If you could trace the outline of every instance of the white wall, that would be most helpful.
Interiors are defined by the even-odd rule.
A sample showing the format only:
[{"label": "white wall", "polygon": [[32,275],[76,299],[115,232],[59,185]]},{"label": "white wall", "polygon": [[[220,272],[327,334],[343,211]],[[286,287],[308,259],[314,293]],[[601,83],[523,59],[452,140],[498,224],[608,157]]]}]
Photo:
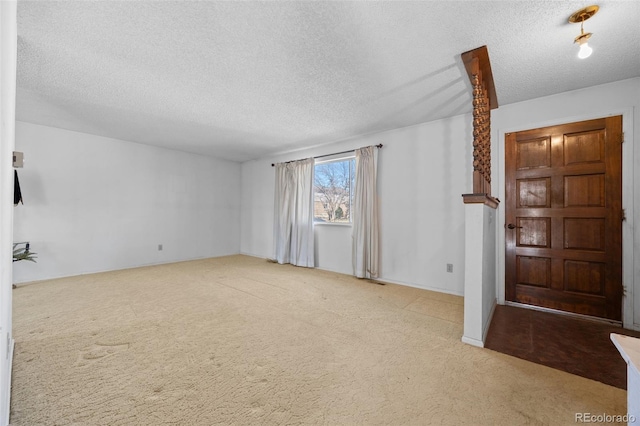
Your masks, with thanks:
[{"label": "white wall", "polygon": [[16,58],[17,54],[17,34],[16,1],[1,1],[0,6],[0,424],[5,425],[9,423],[11,368],[13,351],[12,326],[12,247],[11,242],[13,238],[13,176],[12,159],[15,143]]},{"label": "white wall", "polygon": [[[30,241],[32,250],[38,254],[37,263],[23,261],[14,263],[14,283],[183,260],[239,253],[240,225],[240,164],[233,162],[33,124],[18,122],[16,129],[16,149],[25,153],[25,166],[18,171],[25,205],[15,207],[14,241]],[[158,244],[163,244],[163,251],[158,250]]]},{"label": "white wall", "polygon": [[[462,295],[464,283],[464,209],[461,194],[471,192],[471,143],[472,131],[470,114],[352,139],[310,150],[296,152],[276,157],[242,163],[242,198],[241,253],[268,258],[273,257],[274,170],[271,163],[339,152],[360,147],[382,143],[384,147],[379,151],[378,182],[380,206],[381,280]],[[348,274],[352,274],[351,251],[351,226],[316,225],[316,267]],[[454,273],[446,273],[446,263],[454,264]]]},{"label": "white wall", "polygon": [[[242,201],[241,252],[262,257],[272,257],[273,190],[274,172],[269,163],[326,154],[378,143],[384,143],[379,159],[379,190],[381,205],[381,279],[389,281],[463,295],[464,235],[464,212],[460,195],[471,191],[471,116],[463,115],[449,119],[357,138],[315,149],[291,153],[277,157],[242,163]],[[640,245],[640,229],[633,224],[640,211],[640,169],[634,166],[640,163],[640,149],[633,149],[640,138],[640,77],[504,106],[492,111],[493,195],[504,201],[504,133],[613,115],[622,115],[626,142],[623,148],[623,203],[628,219],[623,225],[624,280],[627,296],[624,305],[625,327],[640,327],[640,278]],[[349,252],[351,229],[322,225],[315,228],[318,267],[351,274],[351,261]],[[504,206],[501,202],[495,218],[497,299],[504,303]],[[454,263],[454,274],[445,273],[445,263]]]},{"label": "white wall", "polygon": [[496,232],[496,210],[488,206],[484,206],[483,223],[482,262],[483,260],[482,279],[482,340],[485,340],[493,314],[496,303],[496,242],[495,238]]},{"label": "white wall", "polygon": [[465,240],[465,270],[464,313],[464,328],[462,341],[475,346],[483,347],[492,317],[496,302],[495,223],[495,209],[482,203],[470,203],[465,205],[465,223],[466,227]]},{"label": "white wall", "polygon": [[[640,148],[634,148],[640,141],[640,78],[626,80],[536,99],[524,102],[502,106],[492,112],[492,151],[494,155],[493,182],[494,193],[504,201],[504,143],[505,133],[615,115],[622,115],[625,140],[623,147],[623,207],[626,211],[627,220],[623,224],[623,278],[626,294],[623,304],[623,319],[625,327],[640,329],[640,257],[640,227],[634,226],[640,211]],[[504,204],[499,206],[497,226],[498,286],[498,302],[504,302]]]}]

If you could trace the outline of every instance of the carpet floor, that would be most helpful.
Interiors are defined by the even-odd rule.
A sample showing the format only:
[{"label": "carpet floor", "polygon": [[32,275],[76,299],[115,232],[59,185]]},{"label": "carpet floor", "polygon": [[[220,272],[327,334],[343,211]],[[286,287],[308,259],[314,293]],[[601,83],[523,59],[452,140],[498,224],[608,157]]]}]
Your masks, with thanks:
[{"label": "carpet floor", "polygon": [[238,255],[52,280],[16,287],[13,301],[15,350],[13,368],[11,425],[218,425],[237,424],[416,425],[435,424],[456,425],[575,424],[576,413],[625,414],[627,392],[598,382],[496,352],[462,344],[463,298],[399,285],[381,285],[330,272],[272,264],[260,259]]}]

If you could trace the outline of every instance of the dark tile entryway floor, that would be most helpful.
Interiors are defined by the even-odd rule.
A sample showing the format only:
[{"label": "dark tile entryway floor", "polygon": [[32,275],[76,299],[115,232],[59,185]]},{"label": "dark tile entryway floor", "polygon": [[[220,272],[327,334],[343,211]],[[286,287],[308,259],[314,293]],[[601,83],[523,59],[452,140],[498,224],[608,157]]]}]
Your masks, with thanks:
[{"label": "dark tile entryway floor", "polygon": [[599,322],[572,318],[563,315],[509,306],[497,305],[485,343],[486,348],[595,380],[626,390],[626,364],[610,339],[610,332],[640,337],[640,333]]}]

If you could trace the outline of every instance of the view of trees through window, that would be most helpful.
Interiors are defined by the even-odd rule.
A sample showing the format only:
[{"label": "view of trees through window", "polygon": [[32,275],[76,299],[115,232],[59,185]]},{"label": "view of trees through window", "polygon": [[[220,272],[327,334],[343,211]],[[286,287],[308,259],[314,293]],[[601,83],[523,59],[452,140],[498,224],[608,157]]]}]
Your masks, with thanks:
[{"label": "view of trees through window", "polygon": [[352,214],[351,210],[355,172],[355,158],[346,159],[316,164],[315,169],[314,196],[314,222],[349,223],[352,221]]}]

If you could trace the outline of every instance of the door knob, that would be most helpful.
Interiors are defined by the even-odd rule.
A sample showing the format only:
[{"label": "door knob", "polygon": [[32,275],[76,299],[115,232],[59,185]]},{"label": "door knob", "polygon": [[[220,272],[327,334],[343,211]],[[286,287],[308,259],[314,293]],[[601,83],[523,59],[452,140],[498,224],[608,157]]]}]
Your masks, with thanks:
[{"label": "door knob", "polygon": [[516,226],[513,224],[509,224],[508,223],[507,228],[510,229],[522,228],[522,226]]}]

